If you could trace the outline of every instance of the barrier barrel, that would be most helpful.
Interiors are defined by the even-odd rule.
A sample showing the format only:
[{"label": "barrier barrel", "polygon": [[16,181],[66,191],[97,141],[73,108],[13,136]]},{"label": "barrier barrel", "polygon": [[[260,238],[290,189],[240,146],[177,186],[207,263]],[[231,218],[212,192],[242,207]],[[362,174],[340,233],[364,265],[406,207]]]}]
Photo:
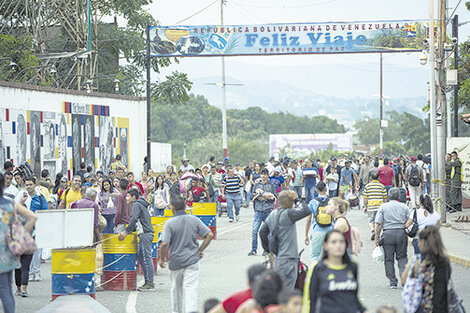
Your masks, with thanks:
[{"label": "barrier barrel", "polygon": [[129,290],[137,290],[137,266],[138,262],[137,257],[137,235],[134,233],[126,236],[126,237],[123,241],[119,241],[117,234],[102,234],[103,260],[103,274],[101,279],[104,290],[128,291]]},{"label": "barrier barrel", "polygon": [[216,213],[217,215],[216,203],[193,203],[193,205],[192,214],[200,219],[204,224],[210,228],[214,236],[214,239],[216,239]]},{"label": "barrier barrel", "polygon": [[83,249],[53,249],[51,257],[52,269],[52,300],[64,295],[88,295],[95,299],[95,255],[96,251],[95,248],[85,248]]}]

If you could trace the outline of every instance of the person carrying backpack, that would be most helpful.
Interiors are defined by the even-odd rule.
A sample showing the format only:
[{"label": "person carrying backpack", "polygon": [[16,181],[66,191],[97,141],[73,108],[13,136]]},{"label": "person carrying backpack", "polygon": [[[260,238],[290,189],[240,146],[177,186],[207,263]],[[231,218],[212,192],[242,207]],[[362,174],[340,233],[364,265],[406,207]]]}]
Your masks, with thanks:
[{"label": "person carrying backpack", "polygon": [[408,184],[408,187],[410,195],[410,208],[416,208],[419,203],[419,196],[421,195],[423,183],[425,180],[425,174],[423,169],[417,163],[417,157],[411,157],[411,164],[406,168],[405,175],[405,179]]},{"label": "person carrying backpack", "polygon": [[274,262],[274,270],[278,271],[285,279],[285,287],[288,289],[294,289],[298,275],[299,261],[299,256],[297,238],[296,222],[301,219],[309,216],[311,212],[306,202],[302,202],[301,209],[293,209],[294,201],[297,200],[297,193],[293,191],[282,191],[278,196],[280,208],[272,212],[266,220],[260,231],[260,236],[262,244],[264,250],[272,254],[276,255]]},{"label": "person carrying backpack", "polygon": [[[319,182],[316,187],[316,190],[319,196],[311,200],[308,205],[311,212],[307,219],[305,230],[305,244],[307,245],[311,244],[311,253],[310,255],[312,263],[318,261],[322,250],[323,242],[327,232],[333,229],[333,223],[332,216],[326,213],[327,208],[330,198],[326,195],[327,191],[326,184],[323,182]],[[312,233],[309,238],[309,230],[312,229]]]}]

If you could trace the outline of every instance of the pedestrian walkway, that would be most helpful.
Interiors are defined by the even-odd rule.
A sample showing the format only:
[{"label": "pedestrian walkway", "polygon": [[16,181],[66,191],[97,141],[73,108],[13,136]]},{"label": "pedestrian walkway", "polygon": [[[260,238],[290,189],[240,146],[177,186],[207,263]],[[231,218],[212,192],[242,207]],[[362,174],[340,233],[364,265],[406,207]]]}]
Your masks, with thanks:
[{"label": "pedestrian walkway", "polygon": [[443,240],[445,246],[449,255],[451,261],[459,264],[466,267],[470,267],[470,250],[466,243],[468,243],[470,239],[470,236],[460,231],[454,229],[450,227],[441,227],[441,233]]}]

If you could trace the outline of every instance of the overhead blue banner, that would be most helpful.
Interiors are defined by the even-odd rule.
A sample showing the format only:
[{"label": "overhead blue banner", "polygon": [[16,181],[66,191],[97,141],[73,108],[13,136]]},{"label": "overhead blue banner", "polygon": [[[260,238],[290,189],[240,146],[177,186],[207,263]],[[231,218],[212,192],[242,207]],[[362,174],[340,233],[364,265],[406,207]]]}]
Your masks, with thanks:
[{"label": "overhead blue banner", "polygon": [[150,26],[150,56],[156,57],[219,56],[260,55],[305,54],[349,53],[374,52],[402,52],[419,51],[424,48],[423,41],[427,36],[427,22],[418,20],[395,20],[393,21],[350,22],[306,23],[282,24],[244,25],[219,26],[215,25],[189,26]]}]

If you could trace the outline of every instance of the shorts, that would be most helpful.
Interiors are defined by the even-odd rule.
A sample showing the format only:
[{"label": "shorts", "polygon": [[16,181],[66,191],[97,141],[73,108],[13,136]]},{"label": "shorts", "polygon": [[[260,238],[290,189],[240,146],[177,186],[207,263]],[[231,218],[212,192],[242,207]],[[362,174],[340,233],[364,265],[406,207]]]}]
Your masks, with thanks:
[{"label": "shorts", "polygon": [[375,223],[375,219],[377,212],[377,210],[373,210],[375,211],[367,211],[367,215],[368,223],[371,224]]},{"label": "shorts", "polygon": [[351,190],[350,186],[348,185],[340,185],[339,187],[341,195],[342,194],[344,194]]}]

